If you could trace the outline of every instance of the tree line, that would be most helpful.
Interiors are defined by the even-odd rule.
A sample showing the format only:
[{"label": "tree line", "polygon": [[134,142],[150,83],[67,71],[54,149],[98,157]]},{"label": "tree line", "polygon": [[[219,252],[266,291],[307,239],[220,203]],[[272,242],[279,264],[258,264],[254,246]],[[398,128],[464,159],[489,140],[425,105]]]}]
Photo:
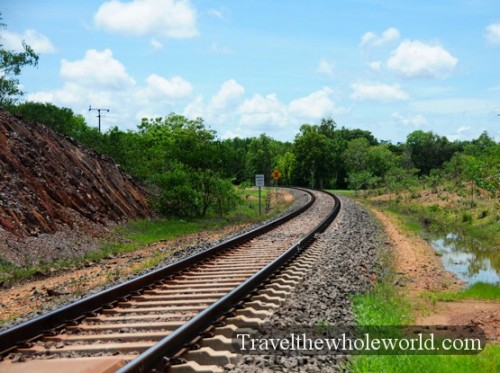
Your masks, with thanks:
[{"label": "tree line", "polygon": [[394,144],[377,140],[368,130],[339,128],[333,119],[324,119],[318,124],[303,124],[293,142],[278,141],[265,134],[252,138],[220,139],[215,131],[207,127],[201,117],[193,120],[177,114],[171,114],[162,118],[144,118],[136,130],[121,131],[117,126],[103,133],[87,125],[82,115],[75,115],[69,108],[60,108],[48,103],[25,102],[5,104],[4,109],[19,114],[27,121],[40,122],[112,158],[128,173],[144,185],[158,192],[157,208],[160,212],[184,216],[204,216],[208,213],[224,214],[234,208],[239,201],[233,185],[252,185],[255,174],[265,174],[266,183],[270,182],[273,169],[278,168],[282,174],[280,185],[318,188],[364,190],[383,187],[394,193],[416,186],[424,182],[435,188],[444,178],[469,185],[473,188],[481,188],[495,197],[500,189],[500,145],[485,133],[470,141],[449,141],[446,137],[420,130],[409,133],[405,143]]}]

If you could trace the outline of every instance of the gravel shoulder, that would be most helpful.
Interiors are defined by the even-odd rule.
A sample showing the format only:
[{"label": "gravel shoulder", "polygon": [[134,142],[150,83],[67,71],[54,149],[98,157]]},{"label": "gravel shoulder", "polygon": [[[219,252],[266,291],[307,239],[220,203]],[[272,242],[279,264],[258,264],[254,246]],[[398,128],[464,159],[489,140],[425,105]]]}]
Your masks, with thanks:
[{"label": "gravel shoulder", "polygon": [[[336,221],[317,239],[325,245],[322,257],[316,264],[314,268],[296,288],[283,306],[273,314],[269,321],[269,325],[277,330],[284,326],[301,327],[305,328],[324,323],[332,325],[354,325],[354,315],[352,311],[351,295],[368,290],[375,281],[380,270],[376,265],[377,251],[383,243],[380,227],[364,207],[347,198],[340,197],[342,205],[342,210]],[[241,372],[283,372],[287,371],[306,372],[335,372],[344,370],[345,358],[331,355],[309,356],[241,355],[236,366],[230,371]]]}]

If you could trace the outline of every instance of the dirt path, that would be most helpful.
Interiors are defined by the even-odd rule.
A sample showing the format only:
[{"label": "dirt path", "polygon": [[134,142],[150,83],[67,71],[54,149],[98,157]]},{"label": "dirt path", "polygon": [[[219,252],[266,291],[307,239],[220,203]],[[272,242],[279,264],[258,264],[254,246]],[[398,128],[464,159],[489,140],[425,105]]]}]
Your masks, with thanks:
[{"label": "dirt path", "polygon": [[413,234],[403,232],[397,225],[392,217],[385,213],[378,210],[372,209],[372,211],[381,222],[393,248],[395,270],[399,276],[397,283],[405,288],[412,300],[423,305],[417,313],[415,321],[417,325],[478,325],[484,330],[489,340],[500,342],[500,302],[471,300],[448,302],[438,302],[433,305],[420,296],[426,291],[439,291],[443,290],[454,291],[458,290],[464,285],[456,276],[445,270],[439,258],[435,254],[433,248],[424,240]]}]

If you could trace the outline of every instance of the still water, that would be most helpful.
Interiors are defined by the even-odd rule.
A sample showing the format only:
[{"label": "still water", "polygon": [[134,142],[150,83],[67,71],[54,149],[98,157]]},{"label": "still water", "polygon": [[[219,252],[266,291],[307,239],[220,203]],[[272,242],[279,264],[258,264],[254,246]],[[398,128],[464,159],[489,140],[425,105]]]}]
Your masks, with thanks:
[{"label": "still water", "polygon": [[465,281],[470,285],[477,282],[483,282],[496,284],[500,284],[500,249],[479,241],[466,236],[462,233],[454,232],[426,231],[424,235],[441,258],[444,266],[447,270],[453,272],[461,279]]}]

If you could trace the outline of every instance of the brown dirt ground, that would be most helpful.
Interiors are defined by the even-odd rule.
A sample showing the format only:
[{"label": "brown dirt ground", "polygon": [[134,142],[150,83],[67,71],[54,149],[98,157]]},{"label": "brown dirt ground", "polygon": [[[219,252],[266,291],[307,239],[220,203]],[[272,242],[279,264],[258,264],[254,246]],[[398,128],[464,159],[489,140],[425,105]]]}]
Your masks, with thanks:
[{"label": "brown dirt ground", "polygon": [[478,325],[484,330],[488,339],[492,341],[500,342],[500,301],[489,301],[469,300],[449,302],[439,302],[432,304],[420,296],[427,291],[457,291],[464,285],[456,276],[445,270],[439,258],[435,255],[434,251],[426,241],[413,234],[403,232],[389,215],[379,210],[371,209],[381,222],[393,248],[395,270],[399,276],[397,283],[402,286],[411,299],[423,307],[419,307],[416,316],[416,325]]}]

